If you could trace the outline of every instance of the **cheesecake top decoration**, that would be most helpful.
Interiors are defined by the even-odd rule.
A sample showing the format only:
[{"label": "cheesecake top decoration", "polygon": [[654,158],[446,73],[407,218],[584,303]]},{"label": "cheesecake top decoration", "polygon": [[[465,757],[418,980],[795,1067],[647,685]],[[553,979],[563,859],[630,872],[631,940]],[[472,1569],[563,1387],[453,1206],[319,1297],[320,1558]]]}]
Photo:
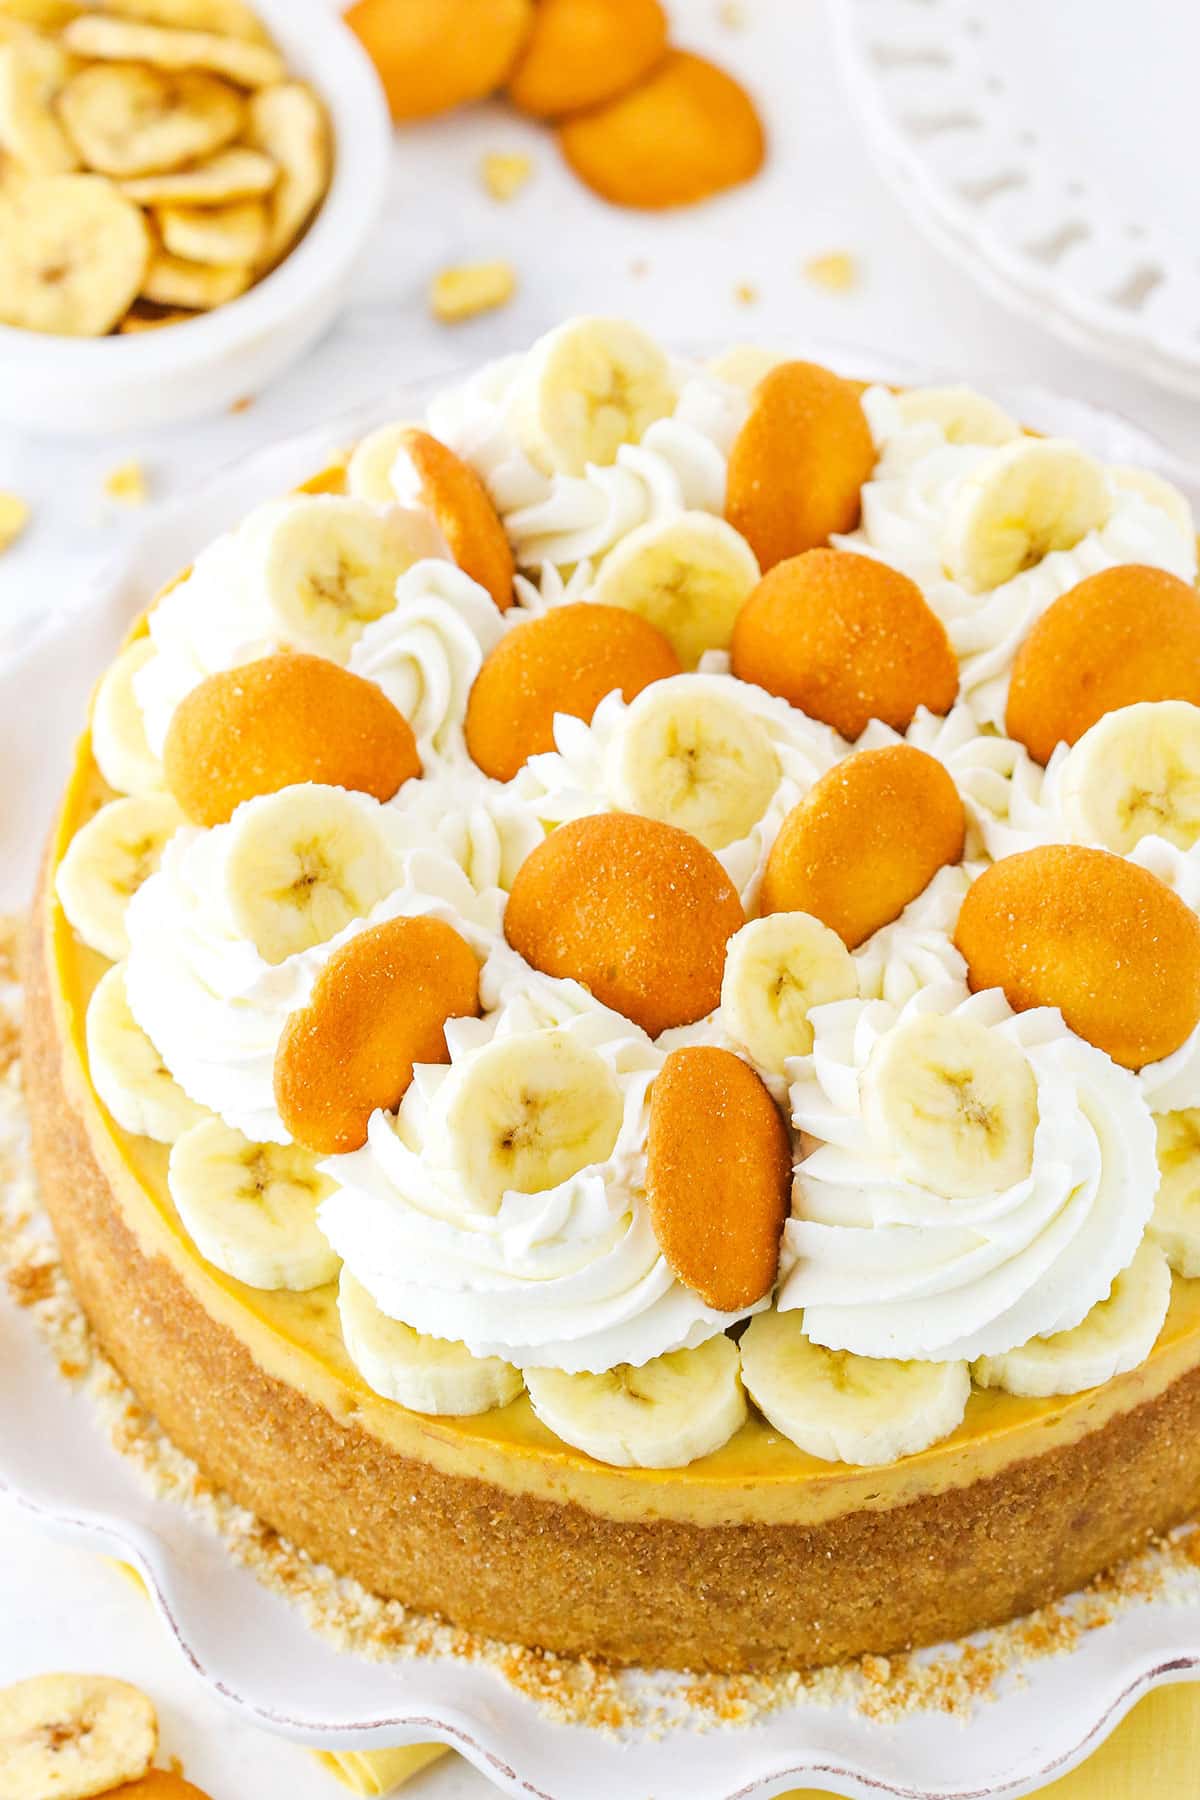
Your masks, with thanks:
[{"label": "cheesecake top decoration", "polygon": [[86,1021],[91,1078],[118,1127],[169,1144],[169,1193],[201,1256],[252,1287],[339,1286],[340,1332],[364,1381],[397,1405],[463,1415],[528,1398],[546,1431],[606,1463],[673,1468],[717,1450],[756,1409],[809,1456],[872,1464],[911,1455],[955,1431],[976,1388],[1064,1394],[1108,1380],[1150,1353],[1176,1278],[1200,1268],[1200,1231],[1170,1183],[1200,1094],[1200,712],[1193,659],[1166,648],[1200,635],[1195,528],[1186,498],[1152,473],[1106,466],[1080,445],[1032,434],[968,388],[892,391],[760,352],[689,363],[624,321],[582,318],[434,398],[424,422],[381,425],[321,486],[257,508],[156,601],[94,696],[90,749],[110,796],[76,834],[57,870],[57,899],[78,936],[105,964]]}]

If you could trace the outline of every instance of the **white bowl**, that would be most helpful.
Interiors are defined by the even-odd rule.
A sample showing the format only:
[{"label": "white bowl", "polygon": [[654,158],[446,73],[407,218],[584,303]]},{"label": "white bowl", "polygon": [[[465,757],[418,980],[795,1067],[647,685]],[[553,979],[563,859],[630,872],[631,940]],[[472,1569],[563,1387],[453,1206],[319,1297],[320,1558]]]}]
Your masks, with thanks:
[{"label": "white bowl", "polygon": [[0,423],[40,432],[82,435],[148,427],[222,410],[242,396],[258,390],[294,360],[325,329],[337,310],[382,209],[390,159],[390,123],[384,94],[373,67],[354,35],[322,0],[255,0],[256,8],[275,37],[291,72],[310,81],[325,101],[332,121],[335,161],[330,189],[306,236],[280,266],[238,300],[184,323],[145,333],[86,340],[48,335],[0,326]]}]

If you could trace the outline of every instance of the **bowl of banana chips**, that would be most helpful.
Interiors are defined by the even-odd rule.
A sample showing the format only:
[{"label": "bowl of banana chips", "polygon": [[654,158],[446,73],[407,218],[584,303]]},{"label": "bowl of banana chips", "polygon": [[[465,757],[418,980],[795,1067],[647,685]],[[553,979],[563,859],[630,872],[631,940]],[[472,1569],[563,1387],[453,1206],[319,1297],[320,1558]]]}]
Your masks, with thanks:
[{"label": "bowl of banana chips", "polygon": [[389,119],[375,72],[353,36],[320,0],[24,0],[0,0],[0,420],[36,430],[83,432],[150,425],[222,408],[263,384],[300,353],[334,316],[382,206],[389,155]]}]

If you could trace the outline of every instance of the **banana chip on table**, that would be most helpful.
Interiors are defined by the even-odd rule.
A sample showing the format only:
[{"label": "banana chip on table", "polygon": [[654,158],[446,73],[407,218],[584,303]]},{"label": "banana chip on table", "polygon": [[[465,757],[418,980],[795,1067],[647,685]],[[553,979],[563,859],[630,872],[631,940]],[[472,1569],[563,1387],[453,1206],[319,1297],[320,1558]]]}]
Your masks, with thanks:
[{"label": "banana chip on table", "polygon": [[119,184],[127,198],[147,206],[185,205],[212,206],[263,195],[273,188],[279,177],[279,169],[272,159],[256,150],[239,147],[225,150],[189,169],[126,179]]},{"label": "banana chip on table", "polygon": [[282,82],[287,74],[281,55],[271,46],[203,31],[176,30],[98,14],[87,14],[72,21],[62,33],[62,43],[69,51],[90,59],[142,63],[168,70],[205,69],[224,76],[239,86],[254,89]]},{"label": "banana chip on table", "polygon": [[141,297],[159,305],[197,311],[211,310],[236,298],[246,290],[253,277],[253,270],[249,264],[218,265],[195,262],[160,252],[153,255],[141,287]]},{"label": "banana chip on table", "polygon": [[71,61],[54,42],[31,33],[0,44],[0,144],[28,173],[50,175],[70,172],[78,167],[80,159],[52,109],[55,98],[72,71]]},{"label": "banana chip on table", "polygon": [[279,179],[271,195],[269,231],[262,261],[273,265],[287,252],[306,226],[328,186],[331,163],[330,137],[324,108],[312,89],[297,81],[259,91],[250,102],[250,140],[279,167]]},{"label": "banana chip on table", "polygon": [[260,200],[246,200],[213,207],[167,206],[156,210],[155,221],[164,246],[170,256],[213,265],[255,264],[261,259],[268,237],[268,210]]},{"label": "banana chip on table", "polygon": [[[241,0],[105,0],[105,11],[120,17],[168,28],[209,33],[240,38],[259,43],[270,43],[269,34],[253,10]],[[69,0],[24,0],[24,3],[69,6],[71,17],[83,9]],[[1,11],[6,0],[0,0]]]},{"label": "banana chip on table", "polygon": [[98,175],[62,175],[32,179],[0,195],[0,323],[35,331],[73,336],[100,336],[112,330],[141,291],[151,252],[151,236],[141,211]]},{"label": "banana chip on table", "polygon": [[58,98],[58,112],[71,142],[91,169],[115,177],[130,177],[172,170],[220,150],[238,136],[244,124],[245,104],[239,91],[216,76],[198,70],[173,74],[132,64],[100,63],[85,68],[68,82]]},{"label": "banana chip on table", "polygon": [[87,1800],[145,1776],[157,1748],[158,1731],[154,1708],[144,1694],[125,1682],[98,1675],[48,1674],[21,1681],[0,1691],[0,1793],[8,1800]]}]

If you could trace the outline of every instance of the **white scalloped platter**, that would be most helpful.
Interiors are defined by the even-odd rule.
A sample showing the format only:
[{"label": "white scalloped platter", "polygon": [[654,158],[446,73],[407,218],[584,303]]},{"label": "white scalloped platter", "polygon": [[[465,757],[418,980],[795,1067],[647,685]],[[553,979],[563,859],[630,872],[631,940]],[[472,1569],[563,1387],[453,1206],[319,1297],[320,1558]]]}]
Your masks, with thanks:
[{"label": "white scalloped platter", "polygon": [[984,286],[1077,346],[1173,388],[1200,393],[1200,248],[1193,175],[1196,158],[1196,72],[1200,62],[1200,11],[1178,0],[1142,0],[1136,5],[1073,0],[831,0],[831,10],[851,99],[882,171],[926,233]]},{"label": "white scalloped platter", "polygon": [[[503,1792],[546,1800],[757,1800],[805,1785],[858,1800],[1006,1800],[1035,1791],[1091,1752],[1141,1694],[1154,1685],[1200,1675],[1200,1574],[1153,1599],[1118,1609],[1111,1624],[1082,1633],[1074,1651],[1028,1664],[978,1707],[969,1721],[923,1711],[890,1723],[873,1722],[849,1705],[792,1704],[748,1726],[702,1730],[686,1720],[660,1734],[610,1735],[550,1720],[484,1663],[431,1658],[380,1663],[343,1654],[308,1629],[298,1611],[236,1564],[207,1525],[179,1504],[152,1495],[131,1463],[110,1447],[86,1395],[62,1381],[31,1319],[0,1300],[0,1487],[58,1534],[138,1566],[176,1646],[201,1681],[252,1724],[312,1744],[344,1750],[440,1739],[459,1751]],[[19,809],[0,818],[0,906],[22,903],[91,682],[134,612],[210,535],[319,467],[328,452],[374,421],[360,417],[260,454],[152,523],[138,549],[30,638],[0,648],[0,787],[21,797]],[[984,383],[996,398],[1033,426],[1079,437],[1104,456],[1154,464],[1200,499],[1200,478],[1174,465],[1149,439],[1117,418],[1044,393]],[[855,374],[874,369],[888,380],[939,379],[848,348],[808,345],[797,350]],[[426,395],[417,388],[393,397],[392,416],[411,416]],[[646,1697],[666,1691],[663,1677],[634,1677]]]}]

